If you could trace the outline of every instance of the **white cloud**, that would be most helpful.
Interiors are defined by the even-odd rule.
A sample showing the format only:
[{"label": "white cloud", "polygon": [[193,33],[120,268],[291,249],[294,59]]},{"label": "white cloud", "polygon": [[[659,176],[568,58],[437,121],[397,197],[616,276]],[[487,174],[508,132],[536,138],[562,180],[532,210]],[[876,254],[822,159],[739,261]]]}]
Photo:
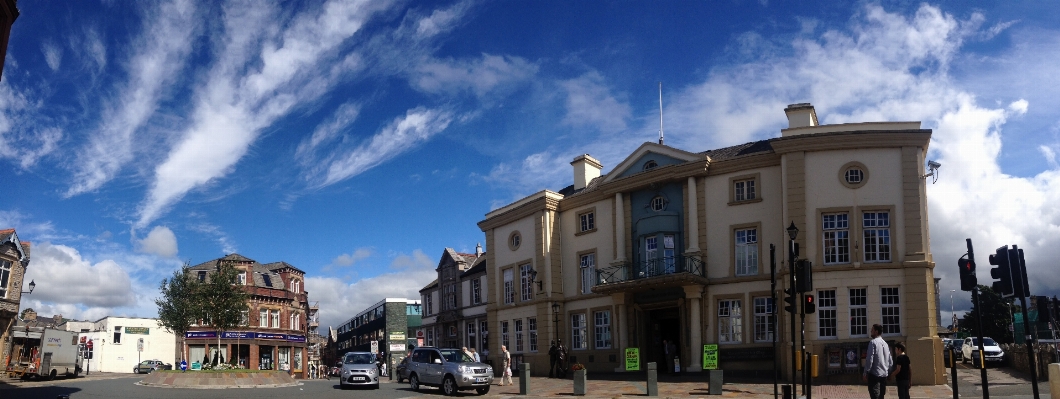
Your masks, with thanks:
[{"label": "white cloud", "polygon": [[52,71],[57,71],[60,67],[63,53],[62,52],[62,48],[49,42],[42,43],[42,51],[44,54],[46,63]]},{"label": "white cloud", "polygon": [[113,260],[108,259],[93,263],[82,258],[80,252],[71,247],[44,242],[33,247],[31,267],[27,271],[26,279],[36,282],[36,288],[28,299],[42,303],[89,307],[111,308],[135,305],[136,298],[130,277],[123,267]]},{"label": "white cloud", "polygon": [[528,80],[537,73],[539,66],[519,57],[484,54],[478,60],[427,59],[416,65],[409,78],[414,88],[430,93],[456,93],[462,91],[470,91],[480,98],[495,90],[508,91],[512,87]]},{"label": "white cloud", "polygon": [[606,84],[602,75],[594,71],[577,78],[561,82],[560,85],[566,93],[566,101],[567,113],[562,123],[577,127],[591,126],[606,132],[617,132],[627,130],[626,120],[631,116],[631,109],[627,103],[616,98]]},{"label": "white cloud", "polygon": [[391,272],[349,283],[335,277],[307,277],[306,288],[310,293],[311,301],[319,301],[321,327],[329,326],[338,327],[341,323],[383,299],[399,297],[411,299],[419,299],[419,290],[436,278],[435,262],[418,249],[411,254],[404,254],[396,256],[390,266]]},{"label": "white cloud", "polygon": [[[186,0],[178,0],[163,4],[157,9],[148,11],[141,28],[144,34],[132,43],[135,53],[128,58],[128,79],[118,91],[117,98],[107,101],[97,133],[90,135],[86,144],[78,151],[73,183],[66,193],[68,197],[95,190],[113,178],[123,166],[134,159],[136,139],[156,111],[168,88],[179,79],[181,71],[195,41],[191,39],[197,30],[194,2]],[[105,50],[97,37],[93,41],[90,37],[88,52],[100,62],[100,67],[106,63]]]},{"label": "white cloud", "polygon": [[313,186],[322,187],[356,176],[419,145],[445,129],[453,119],[449,112],[431,109],[418,108],[408,110],[405,116],[397,118],[379,132],[354,149],[333,153],[322,170],[311,171],[308,178]]},{"label": "white cloud", "polygon": [[327,120],[318,125],[311,136],[303,140],[296,149],[295,156],[301,160],[305,166],[314,161],[312,156],[317,149],[322,145],[330,143],[340,136],[342,132],[349,128],[357,119],[360,113],[361,105],[359,104],[347,102],[339,106]]},{"label": "white cloud", "polygon": [[349,254],[342,254],[336,257],[332,262],[332,266],[347,267],[352,266],[357,263],[374,255],[374,250],[370,248],[358,248]]},{"label": "white cloud", "polygon": [[144,253],[153,254],[161,257],[168,258],[174,257],[178,253],[178,248],[176,236],[168,227],[162,226],[155,226],[144,239],[139,241],[139,251]]},{"label": "white cloud", "polygon": [[[222,254],[228,254],[237,253],[238,249],[232,238],[218,226],[207,222],[197,222],[188,226],[191,230],[211,236],[212,236],[219,246]],[[191,215],[197,217],[202,215],[196,214]]]},{"label": "white cloud", "polygon": [[3,79],[0,83],[0,158],[8,158],[17,161],[20,168],[27,170],[37,164],[41,159],[57,150],[61,141],[65,137],[62,129],[52,126],[52,122],[39,114],[44,106],[43,102],[37,101],[8,85],[8,79]]},{"label": "white cloud", "polygon": [[416,23],[416,34],[422,38],[428,38],[449,31],[456,25],[460,23],[471,8],[473,2],[469,1],[460,1],[445,9],[434,10],[429,16],[419,19]]}]

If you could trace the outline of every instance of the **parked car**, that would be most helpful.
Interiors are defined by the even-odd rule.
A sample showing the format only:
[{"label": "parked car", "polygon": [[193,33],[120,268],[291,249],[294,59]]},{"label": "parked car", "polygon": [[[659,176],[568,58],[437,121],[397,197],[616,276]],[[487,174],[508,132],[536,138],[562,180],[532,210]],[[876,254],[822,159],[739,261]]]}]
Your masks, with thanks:
[{"label": "parked car", "polygon": [[156,370],[172,370],[173,368],[172,364],[168,364],[163,362],[159,360],[144,360],[135,366],[132,372],[136,374],[145,373],[149,373]]},{"label": "parked car", "polygon": [[369,352],[350,352],[345,354],[343,358],[340,379],[340,387],[344,389],[348,387],[359,386],[370,386],[376,389],[379,389],[379,372],[375,358],[375,355]]},{"label": "parked car", "polygon": [[397,378],[399,383],[403,382],[403,380],[408,379],[408,363],[411,356],[406,356],[399,364],[395,366],[395,375]]},{"label": "parked car", "polygon": [[[978,368],[980,359],[978,342],[978,338],[969,337],[964,340],[962,348],[962,359],[965,364],[971,360],[974,367]],[[982,358],[988,363],[1001,363],[1004,359],[1004,353],[995,341],[989,337],[984,337],[983,343],[984,345],[984,355]]]},{"label": "parked car", "polygon": [[417,392],[421,385],[440,387],[445,395],[455,395],[458,391],[474,389],[480,396],[489,392],[494,375],[492,367],[484,363],[476,362],[461,350],[453,348],[442,348],[420,347],[413,351],[407,366],[408,379],[412,390]]},{"label": "parked car", "polygon": [[955,359],[958,360],[962,359],[962,350],[963,340],[956,338],[948,338],[943,340],[944,348],[945,352],[945,356],[949,356],[951,353],[955,352]]}]

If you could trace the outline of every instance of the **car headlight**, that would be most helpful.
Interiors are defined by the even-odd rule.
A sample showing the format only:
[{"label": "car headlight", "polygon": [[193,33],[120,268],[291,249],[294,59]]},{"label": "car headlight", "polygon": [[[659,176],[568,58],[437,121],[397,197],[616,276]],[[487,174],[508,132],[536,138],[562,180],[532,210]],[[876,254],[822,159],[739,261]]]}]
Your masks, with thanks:
[{"label": "car headlight", "polygon": [[468,374],[473,372],[471,367],[469,366],[461,365],[458,367],[458,371],[461,373],[463,373]]},{"label": "car headlight", "polygon": [[486,370],[488,374],[493,372],[493,368],[491,366],[487,366]]},{"label": "car headlight", "polygon": [[374,368],[369,368],[367,371],[367,373],[371,375],[376,373],[376,369]]}]

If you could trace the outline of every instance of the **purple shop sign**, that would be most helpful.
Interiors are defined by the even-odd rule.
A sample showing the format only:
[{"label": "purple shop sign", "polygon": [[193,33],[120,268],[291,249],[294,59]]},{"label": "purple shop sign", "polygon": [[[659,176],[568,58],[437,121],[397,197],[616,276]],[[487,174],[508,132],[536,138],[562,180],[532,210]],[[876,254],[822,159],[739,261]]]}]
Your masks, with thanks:
[{"label": "purple shop sign", "polygon": [[188,339],[198,339],[215,338],[217,337],[217,333],[213,331],[207,332],[187,332],[185,338]]},{"label": "purple shop sign", "polygon": [[255,338],[256,333],[252,332],[225,332],[222,334],[222,338],[227,339],[251,339]]},{"label": "purple shop sign", "polygon": [[282,334],[257,333],[256,336],[257,338],[261,339],[282,340],[286,340],[286,335]]}]

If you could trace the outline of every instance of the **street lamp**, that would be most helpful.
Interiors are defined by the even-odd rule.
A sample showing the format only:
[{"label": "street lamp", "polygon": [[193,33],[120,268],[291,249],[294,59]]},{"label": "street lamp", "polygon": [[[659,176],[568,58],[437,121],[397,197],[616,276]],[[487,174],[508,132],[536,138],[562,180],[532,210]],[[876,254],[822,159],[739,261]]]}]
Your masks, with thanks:
[{"label": "street lamp", "polygon": [[797,257],[795,240],[797,237],[799,230],[792,221],[786,230],[789,237],[789,253],[788,260],[789,282],[789,288],[792,299],[792,311],[790,324],[792,347],[791,392],[794,396],[796,388],[796,376],[797,362],[801,360],[796,358],[796,349],[795,344],[796,338],[795,315],[798,311],[797,309],[799,301],[795,300],[796,296],[796,283],[794,271],[794,265]]},{"label": "street lamp", "polygon": [[32,279],[28,286],[29,287],[29,291],[23,291],[20,293],[25,294],[31,294],[35,288],[36,285],[34,281]]},{"label": "street lamp", "polygon": [[551,306],[552,307],[553,315],[554,328],[553,329],[554,332],[553,337],[553,341],[558,340],[559,318],[559,310],[560,306],[558,302],[553,302]]}]

